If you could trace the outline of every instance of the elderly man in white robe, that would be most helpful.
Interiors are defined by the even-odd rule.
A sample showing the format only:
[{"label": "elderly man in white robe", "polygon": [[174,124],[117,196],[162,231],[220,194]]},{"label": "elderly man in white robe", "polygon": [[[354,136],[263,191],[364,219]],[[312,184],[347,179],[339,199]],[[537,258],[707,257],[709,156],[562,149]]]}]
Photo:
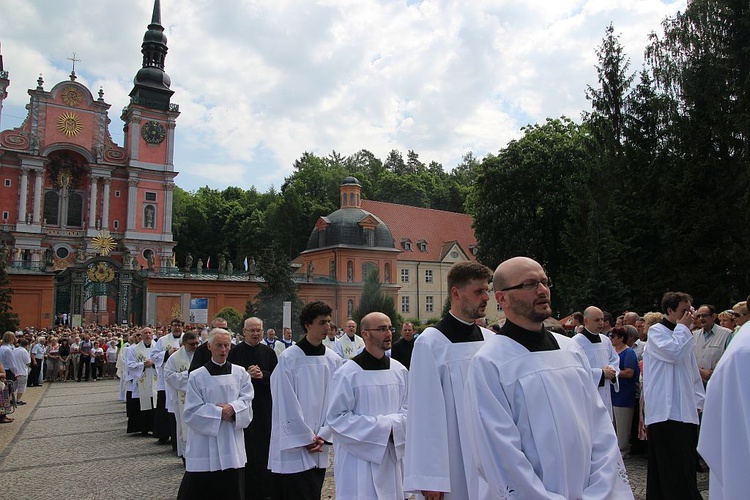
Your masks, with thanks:
[{"label": "elderly man in white robe", "polygon": [[365,343],[365,349],[336,371],[333,378],[333,384],[327,417],[327,421],[334,434],[334,473],[336,480],[336,500],[403,500],[403,457],[405,445],[407,390],[408,371],[401,363],[388,357],[385,352],[392,346],[393,328],[389,316],[378,311],[365,316],[361,322],[361,335]]},{"label": "elderly man in white robe", "polygon": [[168,405],[167,410],[174,415],[176,423],[176,434],[175,439],[177,447],[177,457],[184,457],[187,440],[188,427],[183,418],[188,381],[189,369],[194,353],[200,343],[198,333],[194,331],[187,331],[182,336],[182,346],[164,362],[164,373],[168,396]]},{"label": "elderly man in white robe", "polygon": [[231,345],[231,333],[223,329],[215,328],[209,333],[208,342],[211,358],[204,366],[190,373],[188,383],[183,417],[189,428],[185,454],[186,470],[178,494],[178,500],[214,498],[244,500],[245,494],[244,468],[246,461],[244,430],[252,421],[252,402],[254,391],[249,374],[241,367],[226,361]]},{"label": "elderly man in white robe", "polygon": [[496,336],[486,342],[471,361],[466,380],[466,396],[463,416],[467,422],[468,445],[477,468],[471,472],[481,477],[480,492],[474,499],[516,498],[521,499],[633,499],[610,418],[592,382],[588,359],[576,342],[564,336],[546,331],[543,321],[551,316],[550,283],[541,265],[529,258],[515,257],[500,264],[494,274],[495,297],[506,314],[506,321]]},{"label": "elderly man in white robe", "polygon": [[141,341],[125,351],[125,362],[128,372],[128,377],[131,382],[130,387],[132,394],[128,410],[128,433],[137,432],[144,436],[153,431],[154,415],[157,399],[157,376],[151,356],[151,352],[155,347],[153,340],[153,330],[149,327],[144,327],[135,338]]},{"label": "elderly man in white robe", "polygon": [[451,267],[447,277],[451,303],[451,309],[441,321],[424,331],[415,342],[412,354],[409,377],[407,435],[404,463],[404,487],[406,491],[420,492],[428,499],[476,500],[479,483],[464,433],[465,429],[462,413],[464,402],[464,381],[469,362],[486,339],[493,337],[494,333],[475,324],[475,320],[484,317],[489,296],[488,283],[492,275],[488,268],[476,262],[460,262]]},{"label": "elderly man in white robe", "polygon": [[331,431],[325,421],[327,407],[330,396],[332,376],[343,362],[339,356],[321,343],[330,330],[332,308],[319,300],[305,304],[300,314],[300,319],[305,335],[298,343],[283,351],[278,358],[278,363],[271,376],[272,412],[272,423],[268,467],[276,476],[274,483],[276,490],[275,498],[283,500],[319,500],[329,460],[329,450]]},{"label": "elderly man in white robe", "polygon": [[698,450],[710,468],[709,485],[709,499],[714,500],[733,500],[747,497],[750,491],[750,428],[750,402],[748,398],[747,382],[750,378],[750,323],[746,322],[736,334],[713,372],[708,384],[698,445]]},{"label": "elderly man in white robe", "polygon": [[584,329],[576,334],[573,338],[587,355],[591,369],[592,378],[602,400],[610,415],[610,419],[613,420],[613,412],[611,398],[611,386],[614,386],[615,392],[619,392],[619,358],[609,338],[601,333],[604,324],[603,313],[598,307],[590,306],[583,313]]}]

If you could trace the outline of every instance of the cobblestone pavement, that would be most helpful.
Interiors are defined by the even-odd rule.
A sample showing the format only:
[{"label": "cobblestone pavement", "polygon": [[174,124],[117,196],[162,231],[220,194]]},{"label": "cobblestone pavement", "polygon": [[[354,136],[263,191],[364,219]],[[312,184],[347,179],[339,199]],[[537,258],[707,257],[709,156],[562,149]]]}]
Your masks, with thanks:
[{"label": "cobblestone pavement", "polygon": [[[0,482],[3,486],[0,497],[12,499],[59,500],[68,498],[105,500],[152,499],[175,499],[183,473],[182,461],[173,454],[170,446],[159,446],[154,438],[126,434],[125,404],[117,400],[118,381],[57,383],[27,390],[25,400],[29,403],[19,408],[13,415],[15,422],[0,426]],[[636,500],[645,500],[646,457],[636,456],[625,461]],[[326,474],[322,499],[334,498],[333,463]],[[708,473],[700,473],[697,482],[704,499],[708,499]]]}]

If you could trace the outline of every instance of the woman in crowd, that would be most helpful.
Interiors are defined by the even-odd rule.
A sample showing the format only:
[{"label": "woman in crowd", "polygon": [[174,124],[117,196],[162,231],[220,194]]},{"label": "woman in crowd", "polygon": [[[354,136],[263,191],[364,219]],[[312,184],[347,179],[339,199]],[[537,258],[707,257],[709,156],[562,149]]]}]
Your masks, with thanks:
[{"label": "woman in crowd", "polygon": [[727,328],[734,331],[736,327],[735,314],[733,310],[729,309],[722,312],[718,315],[719,322],[721,327]]},{"label": "woman in crowd", "polygon": [[68,377],[70,380],[74,380],[78,371],[79,364],[80,360],[79,343],[80,341],[77,335],[74,335],[71,342],[70,347],[71,351],[69,373]]},{"label": "woman in crowd", "polygon": [[117,340],[110,340],[108,348],[105,355],[106,359],[105,372],[105,377],[108,378],[114,379],[116,374],[116,366],[118,350],[117,344]]},{"label": "woman in crowd", "polygon": [[47,378],[48,382],[53,382],[57,381],[60,368],[61,360],[59,350],[60,348],[57,337],[52,337],[49,342],[47,353],[48,369]]},{"label": "woman in crowd", "polygon": [[68,338],[64,338],[61,340],[61,344],[59,348],[60,364],[59,379],[64,383],[67,379],[68,373],[71,356],[71,351]]},{"label": "woman in crowd", "polygon": [[92,351],[91,350],[92,376],[93,380],[95,381],[103,376],[104,356],[104,351],[101,346],[99,341],[94,341]]},{"label": "woman in crowd", "polygon": [[2,364],[0,364],[0,424],[13,422],[13,419],[7,416],[12,410],[11,399],[6,381],[6,372],[4,369]]},{"label": "woman in crowd", "polygon": [[619,391],[615,393],[614,386],[611,387],[612,401],[618,445],[622,456],[626,457],[630,451],[630,433],[635,403],[636,388],[640,372],[637,356],[632,348],[628,347],[627,342],[629,335],[626,329],[622,327],[616,327],[611,330],[610,335],[612,345],[620,357]]}]

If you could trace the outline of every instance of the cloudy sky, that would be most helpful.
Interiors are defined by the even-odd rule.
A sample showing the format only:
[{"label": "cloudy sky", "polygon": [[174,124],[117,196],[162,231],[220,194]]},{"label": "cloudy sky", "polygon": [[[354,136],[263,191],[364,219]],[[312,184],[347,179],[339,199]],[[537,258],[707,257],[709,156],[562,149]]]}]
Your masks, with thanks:
[{"label": "cloudy sky", "polygon": [[[685,8],[685,0],[470,0],[459,1],[371,0],[162,0],[162,23],[168,38],[167,72],[172,80],[173,102],[180,105],[175,156],[178,185],[191,191],[205,185],[220,189],[230,185],[266,190],[272,185],[278,188],[304,150],[325,156],[334,150],[346,156],[366,148],[383,160],[391,149],[416,150],[423,162],[438,161],[451,170],[468,150],[480,158],[505,146],[527,124],[562,115],[577,119],[588,106],[584,93],[587,84],[596,85],[595,52],[610,21],[620,35],[635,72],[640,68],[648,33],[660,30],[661,20]],[[151,17],[154,0],[1,0],[0,41],[5,69],[10,71],[11,84],[0,124],[3,130],[21,125],[30,89],[42,72],[46,90],[67,77],[72,67],[68,58],[76,52],[78,80],[96,93],[101,86],[110,105],[111,131],[114,141],[123,145],[121,110],[127,103],[133,77],[141,65],[140,43]]]}]

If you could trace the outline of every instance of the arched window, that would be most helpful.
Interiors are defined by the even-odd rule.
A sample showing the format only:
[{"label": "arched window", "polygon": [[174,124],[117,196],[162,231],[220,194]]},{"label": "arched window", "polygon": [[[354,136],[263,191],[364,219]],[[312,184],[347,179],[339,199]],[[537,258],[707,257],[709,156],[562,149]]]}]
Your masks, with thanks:
[{"label": "arched window", "polygon": [[151,229],[155,228],[156,211],[154,205],[146,205],[144,209],[143,227],[146,228],[151,228]]},{"label": "arched window", "polygon": [[355,206],[355,202],[354,193],[350,193],[349,196],[349,205],[351,206]]},{"label": "arched window", "polygon": [[345,207],[347,204],[347,197],[345,193],[343,194],[342,195],[342,207]]},{"label": "arched window", "polygon": [[83,205],[83,196],[79,193],[70,193],[68,199],[67,226],[76,227],[82,227]]},{"label": "arched window", "polygon": [[59,195],[54,191],[47,191],[44,196],[43,218],[46,222],[46,224],[53,225],[59,225],[59,220],[58,216],[59,210]]}]

